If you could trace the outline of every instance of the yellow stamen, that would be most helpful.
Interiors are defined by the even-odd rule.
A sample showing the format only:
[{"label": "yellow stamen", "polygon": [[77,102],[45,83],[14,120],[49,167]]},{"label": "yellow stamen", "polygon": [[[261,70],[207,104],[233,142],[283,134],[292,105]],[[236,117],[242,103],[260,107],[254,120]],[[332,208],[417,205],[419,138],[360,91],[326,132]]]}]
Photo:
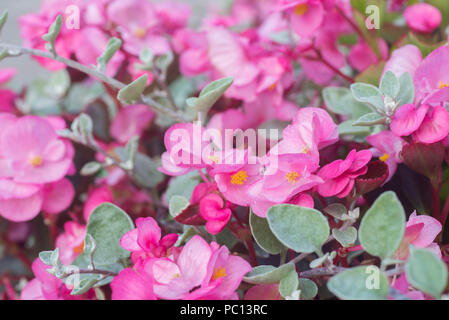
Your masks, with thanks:
[{"label": "yellow stamen", "polygon": [[208,156],[208,160],[209,160],[215,163],[216,165],[219,161],[219,158],[216,156]]},{"label": "yellow stamen", "polygon": [[214,273],[212,279],[212,280],[216,280],[220,278],[226,277],[226,271],[224,267],[218,267],[220,268],[216,268],[214,269]]},{"label": "yellow stamen", "polygon": [[247,181],[248,176],[246,172],[247,171],[241,170],[231,176],[231,183],[235,185],[241,185],[245,182]]},{"label": "yellow stamen", "polygon": [[84,249],[84,242],[82,242],[82,243],[74,248],[73,249],[74,253],[78,255],[79,254],[83,253]]},{"label": "yellow stamen", "polygon": [[177,274],[173,275],[173,279],[178,278],[182,277],[181,276],[181,274],[179,273],[175,273]]},{"label": "yellow stamen", "polygon": [[42,165],[43,161],[43,158],[40,156],[33,156],[35,157],[31,158],[30,163],[33,167],[37,167],[41,165]]},{"label": "yellow stamen", "polygon": [[300,152],[304,154],[308,154],[310,152],[310,148],[309,150],[308,146],[304,146],[301,150]]},{"label": "yellow stamen", "polygon": [[444,88],[449,87],[449,84],[445,83],[442,81],[440,81],[439,89],[443,89]]},{"label": "yellow stamen", "polygon": [[144,38],[146,34],[147,33],[145,29],[140,27],[141,28],[137,28],[134,32],[135,36],[139,38]]},{"label": "yellow stamen", "polygon": [[388,160],[390,156],[390,155],[386,153],[384,154],[380,157],[378,158],[383,162],[384,162]]},{"label": "yellow stamen", "polygon": [[305,4],[300,4],[296,6],[295,6],[294,10],[294,14],[298,15],[302,15],[306,13],[307,12],[309,8],[308,4],[304,3]]},{"label": "yellow stamen", "polygon": [[268,89],[270,90],[268,91],[274,91],[276,88],[277,84],[275,83],[274,82],[271,86],[270,85]]},{"label": "yellow stamen", "polygon": [[299,176],[298,172],[294,171],[293,172],[289,172],[286,174],[286,178],[289,183],[295,183],[297,178],[299,177]]}]

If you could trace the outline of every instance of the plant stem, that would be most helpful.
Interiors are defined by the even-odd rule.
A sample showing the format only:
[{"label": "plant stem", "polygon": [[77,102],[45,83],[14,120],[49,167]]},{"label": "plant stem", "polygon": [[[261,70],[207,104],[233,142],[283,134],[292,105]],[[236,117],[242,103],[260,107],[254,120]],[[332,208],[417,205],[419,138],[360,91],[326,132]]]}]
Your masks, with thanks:
[{"label": "plant stem", "polygon": [[316,53],[318,57],[319,58],[315,59],[321,62],[338,75],[347,81],[351,83],[354,83],[355,81],[354,79],[341,72],[339,69],[334,66],[324,58],[319,50],[315,48],[313,48],[314,52]]},{"label": "plant stem", "polygon": [[443,226],[444,227],[446,221],[449,213],[449,195],[448,195],[444,204],[443,209],[441,213],[440,220],[440,222]]},{"label": "plant stem", "polygon": [[3,243],[10,254],[16,256],[32,273],[32,264],[28,257],[26,255],[21,249],[18,245],[8,239],[4,234],[0,234],[0,238]]},{"label": "plant stem", "polygon": [[435,186],[432,186],[432,197],[433,217],[441,222],[440,209],[440,201],[439,194],[440,188]]},{"label": "plant stem", "polygon": [[251,242],[253,241],[249,238],[245,240],[245,242],[247,246],[249,253],[251,261],[251,264],[253,267],[258,265],[257,259],[253,242]]},{"label": "plant stem", "polygon": [[95,269],[83,269],[74,271],[69,272],[63,277],[66,278],[75,274],[97,274],[106,276],[110,276],[114,277],[118,275],[118,273],[112,272],[107,270]]},{"label": "plant stem", "polygon": [[[123,88],[127,85],[93,68],[81,64],[75,61],[56,55],[56,56],[49,52],[35,49],[22,47],[10,44],[0,43],[0,50],[6,50],[12,53],[12,56],[20,56],[26,54],[47,58],[60,62],[70,67],[93,77],[105,83],[118,90]],[[185,120],[182,114],[168,109],[150,97],[142,95],[136,103],[143,103],[154,109],[155,111],[168,116],[174,120],[180,122],[184,122]]]}]

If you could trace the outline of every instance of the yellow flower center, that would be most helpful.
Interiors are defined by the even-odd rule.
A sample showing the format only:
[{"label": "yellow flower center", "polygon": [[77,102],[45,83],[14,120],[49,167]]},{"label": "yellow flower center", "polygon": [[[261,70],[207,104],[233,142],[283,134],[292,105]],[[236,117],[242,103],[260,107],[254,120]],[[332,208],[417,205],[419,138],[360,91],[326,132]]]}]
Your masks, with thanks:
[{"label": "yellow flower center", "polygon": [[293,172],[289,172],[286,174],[286,178],[289,183],[295,183],[297,178],[299,177],[299,176],[298,172],[294,171]]},{"label": "yellow flower center", "polygon": [[386,153],[384,154],[380,157],[378,158],[383,162],[384,162],[388,160],[390,156],[390,154]]},{"label": "yellow flower center", "polygon": [[295,6],[294,10],[294,14],[298,15],[302,15],[306,13],[307,12],[309,8],[308,4],[304,3],[305,4],[300,4],[296,6]]},{"label": "yellow flower center", "polygon": [[42,165],[43,161],[43,158],[40,156],[34,156],[34,157],[30,159],[30,163],[33,167],[37,167]]},{"label": "yellow flower center", "polygon": [[308,154],[310,151],[310,150],[308,146],[304,146],[301,150],[300,152],[304,154]]},{"label": "yellow flower center", "polygon": [[216,164],[219,162],[219,158],[216,156],[208,156],[208,160],[209,160]]},{"label": "yellow flower center", "polygon": [[268,89],[270,90],[268,91],[274,91],[276,88],[277,84],[275,83],[274,82],[271,86],[270,85]]},{"label": "yellow flower center", "polygon": [[140,27],[141,28],[137,28],[134,32],[135,36],[139,38],[144,38],[146,34],[146,30],[145,29]]},{"label": "yellow flower center", "polygon": [[248,176],[246,172],[247,171],[241,170],[231,176],[231,184],[236,185],[241,185],[245,182],[247,181]]},{"label": "yellow flower center", "polygon": [[443,89],[444,88],[449,87],[449,84],[445,83],[442,81],[440,81],[439,89]]},{"label": "yellow flower center", "polygon": [[212,280],[216,280],[220,278],[226,277],[226,271],[224,267],[214,268],[214,273],[212,277]]},{"label": "yellow flower center", "polygon": [[181,276],[181,274],[179,273],[177,273],[173,275],[173,279],[180,278]]},{"label": "yellow flower center", "polygon": [[83,253],[84,249],[84,242],[81,243],[81,244],[77,246],[73,249],[74,253],[78,255],[79,254]]}]

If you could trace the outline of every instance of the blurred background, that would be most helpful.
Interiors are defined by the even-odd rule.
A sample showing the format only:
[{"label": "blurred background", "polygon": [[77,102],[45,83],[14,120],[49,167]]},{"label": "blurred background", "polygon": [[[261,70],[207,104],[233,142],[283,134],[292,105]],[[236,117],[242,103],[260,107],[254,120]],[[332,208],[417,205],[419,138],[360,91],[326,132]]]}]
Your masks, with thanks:
[{"label": "blurred background", "polygon": [[[35,12],[39,11],[42,0],[0,0],[0,12],[3,12],[3,10],[8,9],[9,13],[8,21],[1,35],[0,41],[14,44],[21,45],[22,43],[18,21],[19,17],[27,13]],[[18,88],[29,83],[34,79],[39,78],[45,78],[49,72],[40,66],[28,56],[22,56],[22,57],[6,59],[0,62],[0,68],[11,67],[17,68],[18,72],[16,76],[10,84],[12,86]],[[201,15],[202,4],[206,0],[177,0],[177,1],[191,4],[197,17]],[[164,0],[149,0],[155,2]]]}]

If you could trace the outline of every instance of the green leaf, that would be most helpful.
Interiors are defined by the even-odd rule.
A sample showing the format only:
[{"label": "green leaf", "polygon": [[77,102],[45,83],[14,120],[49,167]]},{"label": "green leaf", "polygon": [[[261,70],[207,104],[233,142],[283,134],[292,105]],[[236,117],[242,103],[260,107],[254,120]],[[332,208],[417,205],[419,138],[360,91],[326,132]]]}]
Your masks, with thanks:
[{"label": "green leaf", "polygon": [[96,249],[93,256],[95,265],[111,265],[129,257],[130,253],[122,248],[120,245],[120,240],[123,235],[134,228],[134,224],[128,215],[120,208],[110,203],[103,203],[94,209],[90,216],[87,224],[86,233],[91,235],[95,241],[96,245]]},{"label": "green leaf", "polygon": [[169,202],[169,212],[172,217],[175,217],[187,208],[190,204],[189,200],[182,196],[176,195],[172,197],[171,198]]},{"label": "green leaf", "polygon": [[318,292],[318,288],[314,281],[311,280],[306,278],[300,278],[298,282],[298,287],[301,292],[300,297],[301,295],[301,299],[312,299],[316,296]]},{"label": "green leaf", "polygon": [[245,282],[253,284],[264,284],[277,283],[289,273],[296,270],[295,265],[291,263],[287,263],[277,268],[273,266],[269,265],[263,265],[255,267],[248,274],[247,273],[243,279]]},{"label": "green leaf", "polygon": [[198,113],[207,114],[210,109],[233,83],[233,78],[223,78],[212,82],[203,89],[200,94],[198,98],[191,98],[187,99],[188,113],[195,120],[198,114]]},{"label": "green leaf", "polygon": [[400,89],[397,100],[400,104],[398,105],[401,105],[413,103],[414,99],[415,91],[413,80],[411,76],[407,71],[406,73],[402,74],[399,79],[400,85]]},{"label": "green leaf", "polygon": [[118,94],[118,99],[122,102],[126,104],[132,104],[134,103],[140,98],[144,91],[147,85],[148,80],[148,76],[149,75],[145,74],[135,80],[131,83],[120,90]]},{"label": "green leaf", "polygon": [[100,71],[105,72],[106,66],[110,60],[111,60],[114,55],[120,48],[122,44],[122,41],[117,38],[113,37],[109,39],[107,46],[105,50],[100,57],[97,58],[98,67]]},{"label": "green leaf", "polygon": [[296,290],[297,290],[299,282],[298,275],[295,269],[284,276],[281,280],[279,284],[279,291],[281,295],[285,298],[291,296],[292,293]]},{"label": "green leaf", "polygon": [[373,85],[364,83],[355,83],[351,85],[351,89],[353,96],[357,101],[370,104],[372,106],[377,110],[384,110],[384,104],[382,95],[378,88]]},{"label": "green leaf", "polygon": [[355,126],[371,126],[381,124],[385,124],[386,122],[386,117],[383,116],[377,113],[372,112],[374,113],[369,113],[364,115],[355,121],[354,121],[352,125]]},{"label": "green leaf", "polygon": [[8,10],[4,10],[4,11],[0,17],[0,34],[4,26],[7,21],[8,17]]},{"label": "green leaf", "polygon": [[66,69],[64,69],[54,73],[53,72],[47,82],[47,85],[45,86],[45,90],[48,95],[57,98],[63,97],[69,88],[71,83],[69,74]]},{"label": "green leaf", "polygon": [[85,110],[87,106],[99,98],[105,93],[103,85],[100,83],[96,82],[91,85],[88,85],[84,83],[76,83],[71,86],[67,95],[65,103],[65,111],[71,114],[78,114]]},{"label": "green leaf", "polygon": [[379,196],[369,210],[367,211],[362,219],[359,230],[359,238],[364,250],[372,255],[380,257],[384,259],[393,255],[398,248],[403,238],[405,227],[405,212],[399,200],[394,192],[388,191]]},{"label": "green leaf", "polygon": [[400,84],[399,80],[393,72],[389,71],[387,71],[384,75],[381,81],[380,85],[380,89],[384,96],[388,96],[394,99],[396,99],[400,89]]},{"label": "green leaf", "polygon": [[176,177],[173,177],[170,181],[168,185],[167,190],[164,196],[168,204],[172,196],[180,195],[188,199],[190,199],[192,195],[194,188],[200,183],[201,179],[198,172],[195,170],[184,175]]},{"label": "green leaf", "polygon": [[346,229],[347,230],[341,231],[337,229],[332,229],[332,234],[337,241],[344,247],[348,247],[355,243],[357,239],[357,229],[351,226]]},{"label": "green leaf", "polygon": [[332,277],[327,283],[328,289],[340,299],[349,300],[383,300],[387,299],[389,285],[386,277],[376,266],[360,266],[346,270]]},{"label": "green leaf", "polygon": [[424,292],[431,295],[435,298],[439,298],[447,285],[448,275],[446,264],[433,253],[429,250],[417,248],[411,245],[410,248],[410,255],[405,267],[406,274],[407,278],[411,285]]},{"label": "green leaf", "polygon": [[363,115],[371,111],[371,109],[363,103],[361,103],[354,99],[351,92],[348,88],[338,87],[328,87],[323,90],[322,95],[327,107],[333,112],[338,114],[345,115],[351,115],[355,118],[358,118]]},{"label": "green leaf", "polygon": [[276,205],[270,208],[267,213],[267,219],[271,230],[281,243],[297,252],[310,252],[321,251],[321,247],[327,239],[330,231],[327,220],[318,210],[287,204]]},{"label": "green leaf", "polygon": [[362,136],[366,136],[370,134],[371,132],[370,128],[365,126],[353,126],[353,120],[348,120],[343,122],[338,125],[339,135],[345,135]]},{"label": "green leaf", "polygon": [[70,294],[73,295],[80,295],[85,293],[90,289],[97,283],[99,279],[99,275],[95,274],[87,274],[85,275],[77,275],[80,277],[79,281],[76,285],[72,290]]},{"label": "green leaf", "polygon": [[80,174],[84,176],[89,176],[95,174],[100,171],[103,167],[104,166],[100,163],[95,161],[93,161],[85,164],[80,171]]},{"label": "green leaf", "polygon": [[172,63],[174,59],[173,53],[171,51],[159,56],[157,56],[154,62],[155,66],[164,74],[168,71],[167,70]]},{"label": "green leaf", "polygon": [[269,253],[274,255],[279,253],[286,248],[275,236],[270,229],[267,219],[259,217],[255,214],[251,210],[249,219],[251,231],[254,238],[258,245],[264,250]]},{"label": "green leaf", "polygon": [[48,42],[47,44],[47,48],[54,54],[56,54],[54,44],[56,39],[59,34],[62,24],[62,15],[58,15],[56,19],[50,27],[47,34],[43,35],[42,39]]}]

